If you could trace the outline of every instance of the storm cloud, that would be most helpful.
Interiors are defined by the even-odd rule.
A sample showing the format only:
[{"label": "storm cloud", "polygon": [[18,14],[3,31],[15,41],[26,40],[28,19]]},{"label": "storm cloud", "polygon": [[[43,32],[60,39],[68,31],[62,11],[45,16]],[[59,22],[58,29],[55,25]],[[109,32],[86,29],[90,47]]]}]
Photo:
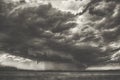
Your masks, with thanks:
[{"label": "storm cloud", "polygon": [[[89,4],[90,0],[83,0],[84,5],[79,4],[72,0],[70,1],[66,8],[59,5],[60,6],[56,7],[55,2],[41,3],[23,3],[16,6],[16,3],[11,9],[3,11],[4,15],[1,14],[1,18],[2,23],[0,25],[0,49],[11,54],[20,56],[31,59],[40,61],[43,60],[48,61],[69,62],[82,65],[87,65],[87,66],[96,64],[103,63],[110,61],[114,61],[118,63],[119,63],[119,47],[120,38],[119,34],[120,26],[119,20],[120,16],[120,6],[119,1],[115,0],[114,1],[110,0],[105,0],[97,1],[97,0],[93,3],[92,3],[87,7],[85,7]],[[83,12],[85,8],[87,8],[85,12],[81,15],[78,13]],[[65,3],[65,1],[60,3],[63,5],[62,3]],[[69,9],[68,12],[64,10]],[[70,3],[74,2],[74,4]],[[4,19],[2,19],[3,16]],[[4,12],[6,11],[7,13]]]}]

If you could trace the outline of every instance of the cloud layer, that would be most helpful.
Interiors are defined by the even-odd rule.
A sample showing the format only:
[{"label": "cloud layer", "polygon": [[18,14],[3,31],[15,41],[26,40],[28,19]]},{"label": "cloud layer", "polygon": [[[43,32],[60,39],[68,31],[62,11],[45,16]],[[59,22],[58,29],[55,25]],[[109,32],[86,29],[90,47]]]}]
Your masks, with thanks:
[{"label": "cloud layer", "polygon": [[[1,27],[0,28],[1,32],[0,37],[0,44],[1,49],[12,54],[21,56],[27,58],[40,61],[43,60],[50,61],[67,62],[71,62],[78,65],[88,65],[86,66],[102,63],[109,61],[114,61],[118,63],[119,61],[119,42],[120,42],[119,38],[120,31],[119,33],[120,26],[119,22],[120,12],[120,8],[119,1],[111,1],[105,0],[97,1],[88,7],[88,8],[84,14],[76,16],[75,14],[80,12],[84,10],[86,6],[90,1],[91,0],[84,0],[80,2],[80,1],[75,2],[77,1],[69,0],[71,1],[59,1],[41,2],[35,3],[37,2],[29,3],[24,3],[14,7],[5,15],[5,19],[1,25],[3,26]],[[62,3],[59,6],[58,3]]]}]

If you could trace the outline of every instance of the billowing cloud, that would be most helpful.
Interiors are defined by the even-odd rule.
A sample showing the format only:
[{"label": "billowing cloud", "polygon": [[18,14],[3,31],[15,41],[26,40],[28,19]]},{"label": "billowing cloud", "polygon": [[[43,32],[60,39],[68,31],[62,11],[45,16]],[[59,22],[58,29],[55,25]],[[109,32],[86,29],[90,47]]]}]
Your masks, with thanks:
[{"label": "billowing cloud", "polygon": [[[86,7],[88,3],[89,5],[90,0],[76,1],[72,0],[68,1],[64,1],[52,1],[46,2],[48,1],[38,2],[29,2],[16,6],[9,10],[8,11],[5,22],[2,25],[1,30],[0,47],[5,51],[10,53],[11,54],[16,55],[34,60],[42,61],[40,60],[63,62],[70,62],[74,64],[86,65],[88,66],[90,65],[102,63],[110,61],[115,61],[119,62],[119,45],[117,45],[119,42],[119,29],[120,25],[119,23],[120,11],[120,7],[118,2],[114,1],[110,1],[104,0],[98,1],[96,0],[93,4],[88,7]],[[86,8],[88,9],[81,15],[74,15],[77,13],[81,12]]]}]

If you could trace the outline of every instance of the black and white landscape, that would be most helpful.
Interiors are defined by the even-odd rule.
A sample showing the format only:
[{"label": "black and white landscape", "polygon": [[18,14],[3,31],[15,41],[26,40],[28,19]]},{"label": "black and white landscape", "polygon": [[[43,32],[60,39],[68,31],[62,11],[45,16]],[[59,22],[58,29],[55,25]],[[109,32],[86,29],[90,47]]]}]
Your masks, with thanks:
[{"label": "black and white landscape", "polygon": [[0,0],[0,56],[0,67],[3,68],[11,67],[9,69],[14,68],[24,70],[58,70],[67,71],[65,70],[71,71],[104,70],[119,70],[120,68],[120,12],[120,0]]}]

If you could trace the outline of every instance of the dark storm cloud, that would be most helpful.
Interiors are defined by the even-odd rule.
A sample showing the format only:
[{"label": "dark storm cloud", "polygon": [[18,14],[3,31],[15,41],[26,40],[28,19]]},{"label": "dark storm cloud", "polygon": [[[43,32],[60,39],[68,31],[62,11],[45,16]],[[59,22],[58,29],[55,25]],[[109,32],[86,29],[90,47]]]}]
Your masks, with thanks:
[{"label": "dark storm cloud", "polygon": [[[4,37],[4,41],[1,43],[5,43],[6,44],[2,46],[3,50],[10,52],[12,54],[21,56],[34,59],[42,60],[53,60],[55,61],[60,60],[60,61],[64,60],[64,61],[68,59],[69,61],[71,58],[72,57],[68,54],[62,54],[62,55],[60,54],[65,52],[64,51],[58,52],[51,49],[51,46],[48,45],[48,41],[53,38],[57,38],[55,37],[58,33],[59,34],[70,28],[75,26],[77,24],[73,23],[66,23],[67,21],[72,20],[74,19],[74,15],[70,13],[64,13],[54,8],[53,9],[51,4],[42,4],[38,6],[31,5],[27,4],[23,4],[23,5],[18,6],[14,8],[7,14],[7,18],[6,23],[9,25],[4,24],[4,27],[7,27],[2,30],[4,34],[8,35],[10,37],[6,39]],[[59,38],[63,36],[58,36]]]},{"label": "dark storm cloud", "polygon": [[[107,1],[103,0],[101,1],[95,2],[94,4],[89,7],[83,15],[76,16],[70,12],[67,12],[61,11],[55,8],[50,4],[39,4],[35,5],[29,4],[23,4],[16,7],[11,10],[10,11],[5,17],[7,16],[7,17],[4,24],[1,25],[4,27],[1,27],[2,34],[0,36],[1,36],[0,40],[4,39],[2,46],[3,50],[7,51],[12,54],[21,56],[34,59],[41,60],[64,61],[62,62],[69,61],[80,64],[78,63],[88,64],[86,65],[92,64],[101,63],[106,61],[111,58],[109,52],[110,54],[109,50],[114,46],[110,47],[111,43],[115,41],[119,41],[119,27],[120,8],[119,4],[115,1]],[[3,36],[8,36],[10,37],[5,37]]]},{"label": "dark storm cloud", "polygon": [[[106,47],[106,51],[107,49],[109,54],[110,53],[112,52],[109,52],[110,49],[114,49],[114,47],[118,48],[115,53],[114,51],[112,54],[115,55],[113,54],[117,54],[118,56],[119,52],[118,54],[119,49],[120,46],[115,45],[110,47],[109,47],[112,43],[117,44],[119,43],[120,32],[119,31],[120,27],[119,20],[120,22],[119,16],[120,18],[120,3],[119,5],[118,1],[109,1],[103,0],[99,2],[98,2],[91,6],[90,7],[88,13],[89,11],[90,17],[89,15],[86,21],[88,21],[88,23],[93,23],[92,28],[93,26],[94,30],[93,32],[98,31],[98,32],[94,34],[100,37],[99,38],[100,42],[97,43],[101,46],[102,46]],[[100,43],[102,40],[102,44]],[[92,22],[93,20],[95,22]],[[116,56],[117,58],[119,57],[117,56]],[[88,14],[87,12],[86,14]],[[83,15],[85,15],[84,13]],[[89,22],[90,20],[91,22]],[[113,57],[112,58],[113,60]]]},{"label": "dark storm cloud", "polygon": [[[119,32],[120,34],[119,30],[120,26],[119,28],[120,25],[119,22],[120,18],[119,20],[120,14],[120,8],[119,3],[114,2],[116,1],[112,1],[106,2],[104,1],[99,3],[102,4],[97,6],[92,10],[90,8],[90,11],[92,11],[92,15],[95,15],[103,17],[102,18],[102,20],[100,22],[96,23],[95,27],[99,29],[97,30],[101,30],[101,32],[100,32],[105,42],[110,43],[110,42],[119,40]],[[105,15],[98,15],[102,13]],[[95,10],[96,7],[97,10]]]}]

